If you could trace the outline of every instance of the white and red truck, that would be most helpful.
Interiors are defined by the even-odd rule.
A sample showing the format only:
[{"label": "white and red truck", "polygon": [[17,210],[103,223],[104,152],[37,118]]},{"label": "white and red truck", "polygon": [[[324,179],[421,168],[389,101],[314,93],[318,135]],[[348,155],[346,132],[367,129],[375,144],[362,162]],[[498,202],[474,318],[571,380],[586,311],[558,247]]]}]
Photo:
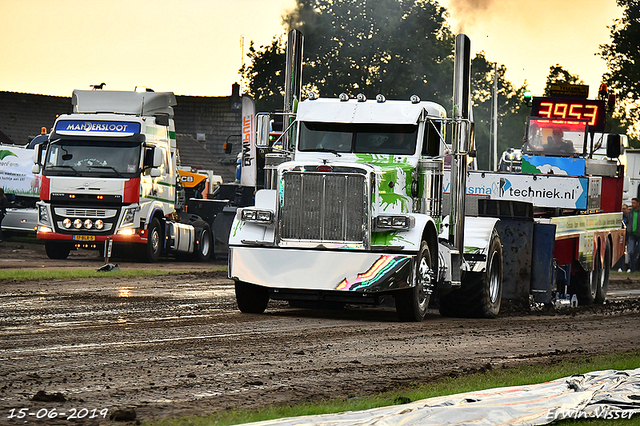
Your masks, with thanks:
[{"label": "white and red truck", "polygon": [[172,92],[81,91],[75,90],[72,97],[73,112],[57,117],[47,144],[36,147],[34,158],[34,171],[42,174],[38,218],[37,237],[45,242],[47,255],[54,259],[65,259],[72,249],[81,248],[104,250],[106,241],[112,241],[114,247],[131,248],[149,262],[156,262],[162,254],[173,254],[205,261],[211,256],[212,242],[210,226],[198,216],[183,213],[178,169],[179,163],[172,108],[177,102]]}]

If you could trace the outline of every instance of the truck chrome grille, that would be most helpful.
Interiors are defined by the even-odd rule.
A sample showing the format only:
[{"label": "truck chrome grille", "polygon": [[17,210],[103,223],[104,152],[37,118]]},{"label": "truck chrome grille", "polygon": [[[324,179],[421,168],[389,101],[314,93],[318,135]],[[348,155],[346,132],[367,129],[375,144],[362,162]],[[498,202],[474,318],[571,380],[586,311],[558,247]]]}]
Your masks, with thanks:
[{"label": "truck chrome grille", "polygon": [[284,186],[281,194],[279,224],[280,237],[284,240],[290,239],[311,241],[356,242],[364,242],[367,221],[366,208],[366,180],[364,175],[352,173],[305,173],[294,171],[284,173],[282,177]]},{"label": "truck chrome grille", "polygon": [[79,217],[104,218],[114,217],[118,213],[118,209],[89,209],[67,208],[57,207],[59,208],[55,208],[55,213],[60,216]]}]

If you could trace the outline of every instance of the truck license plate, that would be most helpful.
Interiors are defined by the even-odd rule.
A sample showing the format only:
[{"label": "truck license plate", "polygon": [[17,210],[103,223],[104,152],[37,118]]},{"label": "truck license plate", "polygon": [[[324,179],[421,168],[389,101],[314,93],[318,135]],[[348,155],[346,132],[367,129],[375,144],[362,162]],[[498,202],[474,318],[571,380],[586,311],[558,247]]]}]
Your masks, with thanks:
[{"label": "truck license plate", "polygon": [[95,240],[95,236],[91,235],[74,235],[74,240],[83,241],[93,241]]}]

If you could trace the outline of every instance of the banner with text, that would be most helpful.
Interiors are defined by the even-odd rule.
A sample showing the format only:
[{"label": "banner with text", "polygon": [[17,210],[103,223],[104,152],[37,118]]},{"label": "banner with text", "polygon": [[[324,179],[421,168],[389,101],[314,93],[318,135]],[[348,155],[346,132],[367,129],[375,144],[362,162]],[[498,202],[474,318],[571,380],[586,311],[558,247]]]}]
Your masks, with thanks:
[{"label": "banner with text", "polygon": [[34,175],[31,170],[33,165],[33,150],[24,148],[4,145],[0,145],[0,185],[6,194],[27,195],[39,197],[40,191],[40,175]]},{"label": "banner with text", "polygon": [[[522,175],[502,173],[471,171],[467,176],[467,195],[485,196],[492,199],[509,200],[530,202],[536,207],[552,207],[572,209],[586,209],[589,201],[589,178],[552,175],[536,175],[522,174]],[[450,171],[445,171],[443,178],[443,193],[450,194]]]}]

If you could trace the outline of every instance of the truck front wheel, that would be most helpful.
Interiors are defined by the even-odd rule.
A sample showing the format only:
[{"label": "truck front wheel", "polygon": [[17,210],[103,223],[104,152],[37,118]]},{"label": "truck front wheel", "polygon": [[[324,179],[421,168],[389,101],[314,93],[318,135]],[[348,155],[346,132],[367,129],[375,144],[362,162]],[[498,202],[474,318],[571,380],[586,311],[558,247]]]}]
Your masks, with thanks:
[{"label": "truck front wheel", "polygon": [[241,281],[235,281],[235,290],[236,298],[239,310],[244,313],[263,313],[267,306],[269,299],[268,288]]},{"label": "truck front wheel", "polygon": [[66,259],[70,252],[71,248],[71,244],[49,241],[45,242],[45,249],[47,256],[51,259]]},{"label": "truck front wheel", "polygon": [[160,231],[160,223],[157,218],[153,218],[149,224],[147,231],[146,258],[145,260],[149,263],[154,263],[158,261],[160,256],[161,248],[162,235]]},{"label": "truck front wheel", "polygon": [[430,250],[427,243],[423,240],[417,260],[415,270],[413,274],[413,285],[410,289],[399,290],[395,295],[395,302],[397,314],[400,321],[409,322],[418,322],[423,320],[426,314],[431,293],[433,289],[434,279]]}]

